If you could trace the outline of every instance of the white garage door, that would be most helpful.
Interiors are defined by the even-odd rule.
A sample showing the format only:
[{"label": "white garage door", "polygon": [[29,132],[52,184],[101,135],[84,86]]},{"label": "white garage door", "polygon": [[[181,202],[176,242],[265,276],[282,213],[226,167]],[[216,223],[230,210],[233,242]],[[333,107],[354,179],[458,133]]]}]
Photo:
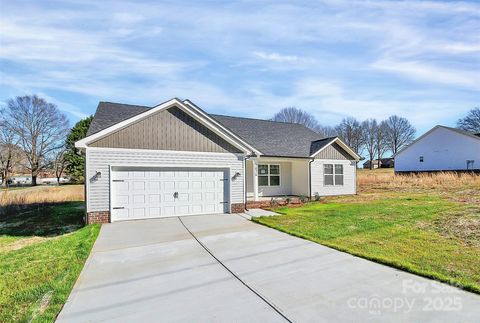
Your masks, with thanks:
[{"label": "white garage door", "polygon": [[228,189],[228,171],[219,169],[134,169],[116,168],[112,170],[112,190],[111,194],[112,212],[112,221],[187,215],[201,214],[224,213],[229,212]]}]

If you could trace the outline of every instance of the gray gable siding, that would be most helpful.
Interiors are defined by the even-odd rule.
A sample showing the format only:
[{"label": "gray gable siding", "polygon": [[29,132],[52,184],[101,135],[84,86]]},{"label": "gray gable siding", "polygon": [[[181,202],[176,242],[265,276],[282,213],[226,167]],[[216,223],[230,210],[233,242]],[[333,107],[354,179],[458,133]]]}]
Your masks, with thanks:
[{"label": "gray gable siding", "polygon": [[241,151],[223,139],[192,117],[176,107],[172,107],[149,116],[92,143],[88,146],[94,147],[117,148],[167,150],[185,151],[208,152],[231,153],[241,153]]},{"label": "gray gable siding", "polygon": [[333,143],[314,156],[315,159],[321,159],[342,160],[354,160],[354,158],[349,154],[340,146],[336,143]]}]

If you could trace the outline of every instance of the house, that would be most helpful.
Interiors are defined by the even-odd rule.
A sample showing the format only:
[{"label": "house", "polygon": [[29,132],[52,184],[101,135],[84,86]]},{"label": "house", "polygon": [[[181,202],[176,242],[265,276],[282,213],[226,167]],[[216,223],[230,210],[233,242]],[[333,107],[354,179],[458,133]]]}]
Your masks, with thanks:
[{"label": "house", "polygon": [[437,125],[395,155],[395,172],[417,172],[440,171],[480,171],[480,136],[463,130]]},{"label": "house", "polygon": [[[394,166],[394,158],[381,158],[380,160],[380,164],[378,160],[378,159],[373,160],[373,168],[375,169],[379,167],[379,163],[380,165],[380,168],[393,168]],[[367,161],[363,163],[363,168],[365,169],[369,169],[370,167],[370,160]]]},{"label": "house", "polygon": [[154,107],[150,107],[103,102],[99,104],[86,137],[75,144],[77,148],[86,150],[86,198],[87,222],[109,222],[125,220],[194,214],[243,212],[248,202],[255,201],[266,197],[292,195],[317,196],[351,194],[356,194],[356,164],[360,157],[337,137],[323,138],[316,132],[297,124],[208,114],[189,100],[182,101],[175,98]]}]

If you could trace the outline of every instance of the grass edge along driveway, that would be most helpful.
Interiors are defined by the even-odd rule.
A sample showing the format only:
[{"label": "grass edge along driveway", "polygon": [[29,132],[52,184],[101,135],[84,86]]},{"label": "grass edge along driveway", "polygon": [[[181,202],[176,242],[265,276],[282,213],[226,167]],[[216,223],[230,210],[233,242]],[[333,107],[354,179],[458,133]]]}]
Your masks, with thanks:
[{"label": "grass edge along driveway", "polygon": [[468,207],[455,202],[444,200],[437,196],[415,195],[411,197],[396,196],[359,203],[351,200],[333,199],[328,203],[308,203],[302,207],[296,208],[283,207],[274,210],[281,216],[253,218],[256,222],[299,237],[319,243],[323,245],[396,268],[438,280],[480,294],[480,246],[465,241],[446,232],[441,225],[444,218],[452,216],[470,216]]},{"label": "grass edge along driveway", "polygon": [[[41,231],[27,235],[22,234],[27,229],[21,220],[18,231],[23,230],[18,236],[12,228],[7,231],[3,229],[0,235],[0,322],[53,322],[67,299],[79,275],[99,233],[100,225],[77,226],[69,230],[69,222],[78,223],[78,217],[82,218],[84,210],[79,209],[83,202],[70,202],[40,209],[34,212],[42,214],[34,214],[28,215],[33,225],[37,217],[44,217],[46,222],[53,227],[57,225],[60,233],[43,235]],[[8,221],[2,222],[3,226]],[[58,226],[61,221],[65,222]],[[62,230],[66,230],[65,234]]]}]

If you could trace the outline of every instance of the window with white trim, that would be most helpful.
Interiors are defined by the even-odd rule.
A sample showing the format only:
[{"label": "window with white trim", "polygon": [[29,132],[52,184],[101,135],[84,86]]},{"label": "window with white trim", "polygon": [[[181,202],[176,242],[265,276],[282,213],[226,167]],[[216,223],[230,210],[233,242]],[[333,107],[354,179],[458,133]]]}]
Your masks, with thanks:
[{"label": "window with white trim", "polygon": [[258,185],[261,186],[280,186],[280,165],[276,164],[260,164],[262,165],[258,165]]},{"label": "window with white trim", "polygon": [[344,184],[344,179],[343,164],[324,164],[324,185],[327,186],[343,186]]}]

